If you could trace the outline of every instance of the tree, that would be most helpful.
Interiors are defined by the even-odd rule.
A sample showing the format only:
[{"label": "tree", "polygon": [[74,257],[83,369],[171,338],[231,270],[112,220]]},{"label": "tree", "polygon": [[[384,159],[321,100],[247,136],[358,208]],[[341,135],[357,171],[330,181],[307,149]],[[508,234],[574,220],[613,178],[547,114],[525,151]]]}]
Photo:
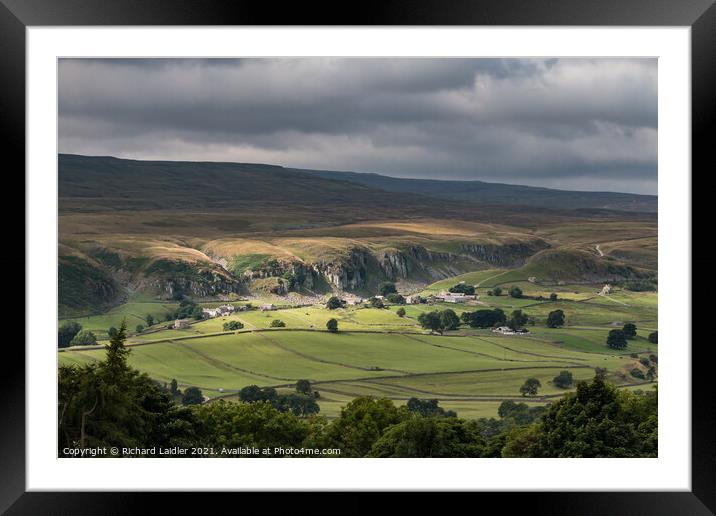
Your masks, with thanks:
[{"label": "tree", "polygon": [[563,310],[559,309],[558,310],[552,311],[548,314],[547,323],[547,327],[551,328],[555,328],[559,327],[564,326],[565,322],[565,316]]},{"label": "tree", "polygon": [[425,313],[421,313],[418,318],[419,323],[423,329],[428,329],[433,331],[442,332],[442,325],[440,313],[441,312],[435,311]]},{"label": "tree", "polygon": [[551,293],[549,297],[550,301],[555,301],[559,298],[558,297],[557,293],[553,293],[555,292]]},{"label": "tree", "polygon": [[513,311],[509,320],[507,324],[512,329],[516,331],[524,327],[524,326],[529,320],[528,315],[522,312],[522,309]]},{"label": "tree", "polygon": [[465,312],[461,314],[461,321],[473,328],[490,328],[505,323],[506,317],[504,311],[498,308],[499,309],[483,309],[472,312]]},{"label": "tree", "polygon": [[379,294],[385,297],[392,293],[397,293],[396,285],[392,282],[382,282],[379,287]]},{"label": "tree", "polygon": [[631,323],[627,323],[623,326],[623,330],[624,334],[627,339],[634,339],[637,335],[637,328],[635,324]]},{"label": "tree", "polygon": [[88,330],[82,330],[74,336],[69,345],[72,346],[95,345],[97,344],[97,340],[95,334]]},{"label": "tree", "polygon": [[484,457],[487,451],[487,443],[481,432],[480,422],[454,418],[421,418],[411,418],[388,428],[372,447],[368,456],[373,457],[456,457],[462,458],[471,457]]},{"label": "tree", "polygon": [[618,350],[624,350],[627,346],[627,342],[625,334],[623,330],[615,329],[609,331],[607,339],[607,343],[608,347]]},{"label": "tree", "polygon": [[299,379],[296,384],[296,392],[300,394],[312,395],[312,387],[310,381],[305,379]]},{"label": "tree", "polygon": [[340,448],[342,457],[364,457],[370,450],[386,429],[408,417],[408,414],[401,411],[396,407],[391,400],[384,398],[376,398],[368,396],[356,398],[342,408],[339,417],[335,419],[327,429],[324,446]]},{"label": "tree", "polygon": [[199,305],[194,305],[191,311],[191,317],[196,320],[200,320],[204,318],[203,310],[201,306]]},{"label": "tree", "polygon": [[192,443],[197,422],[189,410],[175,405],[169,392],[155,381],[127,365],[129,350],[123,345],[126,338],[126,326],[124,322],[106,347],[105,359],[99,362],[80,366],[59,366],[58,371],[58,440],[60,455],[65,456],[64,449],[82,447],[117,447],[188,446]]},{"label": "tree", "polygon": [[648,337],[648,341],[651,343],[656,344],[658,343],[658,332],[656,331],[651,333],[650,333]]},{"label": "tree", "polygon": [[471,285],[468,285],[464,283],[460,283],[448,289],[450,293],[462,293],[466,295],[475,295],[475,287]]},{"label": "tree", "polygon": [[458,328],[460,324],[460,319],[455,312],[451,309],[445,309],[440,314],[440,322],[441,330],[454,330]]},{"label": "tree", "polygon": [[223,447],[232,448],[248,448],[269,449],[272,456],[276,448],[301,448],[308,436],[314,432],[318,432],[319,428],[313,430],[311,421],[301,419],[290,413],[282,412],[269,403],[236,403],[219,400],[218,401],[191,407],[199,422],[196,440],[199,446],[219,449]]},{"label": "tree", "polygon": [[235,331],[243,328],[245,326],[239,321],[234,321],[229,321],[223,324],[223,330],[226,331]]},{"label": "tree", "polygon": [[397,304],[405,304],[405,299],[402,295],[395,293],[391,293],[386,296],[386,298],[390,303]]},{"label": "tree", "polygon": [[313,395],[308,395],[297,393],[290,393],[279,396],[275,407],[282,412],[289,412],[296,416],[301,416],[303,417],[318,413],[320,408]]},{"label": "tree", "polygon": [[192,386],[185,389],[182,396],[182,405],[194,405],[201,404],[204,399],[202,391],[197,387]]},{"label": "tree", "polygon": [[656,391],[639,395],[619,390],[598,376],[590,382],[579,382],[575,393],[568,393],[560,400],[551,405],[536,428],[536,437],[521,456],[536,457],[655,457],[657,453],[657,396]]},{"label": "tree", "polygon": [[397,315],[402,318],[403,317],[406,315],[406,310],[402,307],[400,307],[396,312]]},{"label": "tree", "polygon": [[178,384],[177,380],[173,378],[170,383],[170,389],[169,387],[170,393],[174,396],[175,396],[179,393]]},{"label": "tree", "polygon": [[385,305],[381,299],[375,297],[371,297],[368,301],[369,305],[374,308],[384,308]]},{"label": "tree", "polygon": [[326,304],[326,307],[331,310],[337,309],[343,307],[344,303],[341,299],[336,296],[331,296],[328,300]]},{"label": "tree", "polygon": [[117,329],[117,328],[112,326],[112,327],[109,328],[107,332],[109,338],[111,338],[115,336],[118,330]]},{"label": "tree", "polygon": [[72,321],[70,322],[66,322],[61,325],[58,330],[58,347],[63,348],[69,346],[74,337],[82,330],[82,325],[76,322]]},{"label": "tree", "polygon": [[523,296],[523,292],[521,288],[517,286],[512,286],[509,291],[509,295],[514,298],[522,298]]},{"label": "tree", "polygon": [[541,382],[536,378],[528,378],[525,382],[520,388],[520,393],[524,396],[528,396],[526,395],[532,396],[537,395],[539,387],[541,389]]},{"label": "tree", "polygon": [[144,326],[140,324],[135,327],[135,329],[136,333],[140,333],[144,330]]},{"label": "tree", "polygon": [[507,422],[511,421],[519,425],[524,425],[532,423],[542,415],[545,411],[545,407],[540,406],[534,407],[530,407],[525,403],[517,403],[511,400],[504,400],[498,408],[498,413],[499,417]]},{"label": "tree", "polygon": [[266,402],[275,403],[278,398],[278,392],[272,387],[261,388],[255,385],[250,385],[243,388],[239,391],[239,397],[240,401],[247,403]]},{"label": "tree", "polygon": [[563,388],[568,388],[572,386],[573,382],[573,377],[572,373],[566,370],[562,370],[557,376],[553,378],[553,384],[558,387]]},{"label": "tree", "polygon": [[500,296],[502,293],[502,288],[500,287],[494,287],[492,291],[495,297],[496,296]]},{"label": "tree", "polygon": [[457,417],[457,412],[450,410],[447,411],[441,407],[439,407],[439,403],[437,399],[421,399],[413,397],[408,400],[406,405],[407,409],[412,413],[425,417]]},{"label": "tree", "polygon": [[326,326],[326,327],[329,332],[336,333],[338,330],[338,321],[334,318],[332,318],[327,321]]},{"label": "tree", "polygon": [[280,320],[276,319],[272,321],[271,320],[270,327],[275,328],[284,327],[286,326],[285,322],[284,322]]},{"label": "tree", "polygon": [[152,326],[154,323],[155,322],[153,317],[151,314],[147,314],[145,318],[146,323],[148,327]]}]

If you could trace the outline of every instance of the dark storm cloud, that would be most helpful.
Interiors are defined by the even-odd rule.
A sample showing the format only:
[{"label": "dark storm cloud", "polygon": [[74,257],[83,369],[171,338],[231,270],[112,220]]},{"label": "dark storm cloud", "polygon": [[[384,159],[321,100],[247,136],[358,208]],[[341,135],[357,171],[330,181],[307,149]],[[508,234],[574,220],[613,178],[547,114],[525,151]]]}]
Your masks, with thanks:
[{"label": "dark storm cloud", "polygon": [[657,127],[657,67],[655,59],[352,59],[310,58],[298,59],[61,59],[59,76],[60,152],[152,159],[262,162],[296,167],[375,172],[398,177],[474,179],[555,187],[656,193]]}]

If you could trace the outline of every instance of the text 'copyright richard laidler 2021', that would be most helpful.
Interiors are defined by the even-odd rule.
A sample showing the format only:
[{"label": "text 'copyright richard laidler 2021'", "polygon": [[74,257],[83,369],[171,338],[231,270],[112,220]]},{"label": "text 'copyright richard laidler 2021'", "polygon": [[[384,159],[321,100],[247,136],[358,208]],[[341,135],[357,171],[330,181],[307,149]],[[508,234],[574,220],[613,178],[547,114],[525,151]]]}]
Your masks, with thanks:
[{"label": "text 'copyright richard laidler 2021'", "polygon": [[132,447],[91,447],[79,448],[67,447],[62,449],[62,456],[79,458],[92,457],[220,457],[307,457],[340,456],[342,450],[334,448],[275,447],[222,447],[218,448],[208,447],[152,447],[148,448]]}]

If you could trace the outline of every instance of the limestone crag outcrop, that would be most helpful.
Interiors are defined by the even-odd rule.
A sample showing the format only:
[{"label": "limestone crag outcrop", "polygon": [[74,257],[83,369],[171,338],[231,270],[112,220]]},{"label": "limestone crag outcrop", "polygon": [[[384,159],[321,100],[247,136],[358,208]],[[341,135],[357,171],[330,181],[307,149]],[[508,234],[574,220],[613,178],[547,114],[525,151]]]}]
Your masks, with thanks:
[{"label": "limestone crag outcrop", "polygon": [[366,287],[368,282],[368,276],[367,271],[369,266],[369,262],[374,259],[367,249],[359,248],[351,248],[343,259],[331,261],[323,261],[313,264],[313,270],[324,277],[329,284],[338,289],[345,290],[354,290]]},{"label": "limestone crag outcrop", "polygon": [[523,242],[519,242],[499,244],[475,244],[465,243],[461,244],[461,248],[464,253],[479,260],[487,263],[493,265],[509,267],[522,265],[529,257],[542,250],[551,247],[548,243],[540,239],[536,239],[527,243]]}]

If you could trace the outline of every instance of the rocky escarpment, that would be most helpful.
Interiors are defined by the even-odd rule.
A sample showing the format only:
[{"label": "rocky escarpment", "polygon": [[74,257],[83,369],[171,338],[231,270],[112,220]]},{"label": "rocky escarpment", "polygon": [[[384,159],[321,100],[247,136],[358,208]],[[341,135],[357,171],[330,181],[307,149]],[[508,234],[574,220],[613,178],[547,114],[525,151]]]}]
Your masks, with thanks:
[{"label": "rocky escarpment", "polygon": [[240,293],[246,290],[243,283],[215,264],[205,263],[194,263],[161,259],[153,262],[142,271],[143,278],[140,282],[140,288],[149,288],[171,296],[179,293],[195,297],[211,297],[228,293]]},{"label": "rocky escarpment", "polygon": [[462,243],[461,248],[462,252],[469,256],[491,265],[506,267],[513,267],[523,265],[529,257],[540,251],[551,247],[548,243],[540,239],[536,239],[528,242],[518,242],[498,244],[482,244]]},{"label": "rocky escarpment", "polygon": [[344,290],[355,290],[364,288],[368,286],[369,279],[368,270],[370,266],[370,261],[375,262],[375,258],[370,254],[368,250],[360,248],[353,248],[348,251],[344,258],[330,261],[320,261],[312,266],[314,272],[324,277],[329,284],[336,288]]},{"label": "rocky escarpment", "polygon": [[466,257],[446,252],[431,251],[421,246],[414,245],[398,249],[384,250],[377,255],[381,271],[386,278],[394,281],[412,278],[430,280],[438,279],[460,273],[467,262],[477,261]]},{"label": "rocky escarpment", "polygon": [[370,289],[385,280],[413,283],[427,283],[487,266],[517,266],[523,264],[528,257],[549,246],[546,242],[536,239],[529,242],[518,242],[501,245],[463,243],[453,252],[431,250],[421,245],[410,245],[374,251],[358,246],[349,249],[342,255],[309,263],[298,261],[271,259],[252,269],[244,272],[242,276],[248,280],[281,278],[280,282],[270,291],[280,294],[293,290],[312,290],[331,289],[352,291]]}]

